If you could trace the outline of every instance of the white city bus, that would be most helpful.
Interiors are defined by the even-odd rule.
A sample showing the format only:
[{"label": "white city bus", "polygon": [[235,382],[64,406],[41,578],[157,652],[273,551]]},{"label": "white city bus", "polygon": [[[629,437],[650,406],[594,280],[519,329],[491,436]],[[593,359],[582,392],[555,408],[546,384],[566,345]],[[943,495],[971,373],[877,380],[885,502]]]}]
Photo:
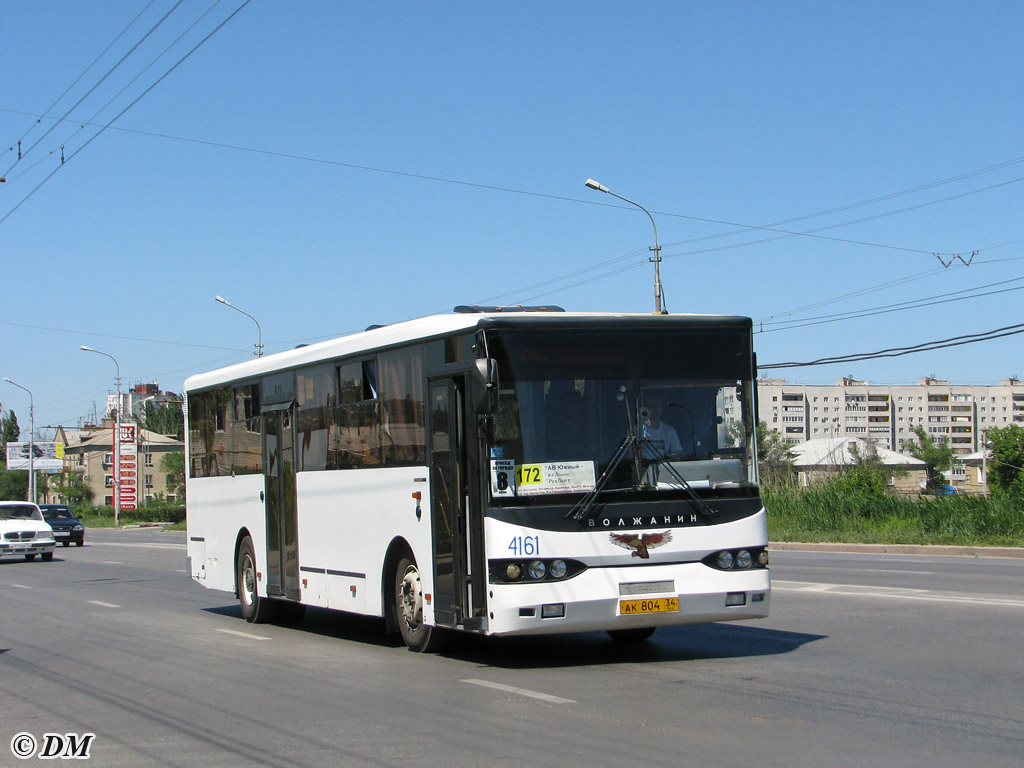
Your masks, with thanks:
[{"label": "white city bus", "polygon": [[246,620],[296,619],[308,605],[379,617],[415,651],[433,650],[446,629],[498,636],[606,630],[616,640],[643,640],[659,626],[765,617],[770,603],[766,517],[757,482],[755,434],[755,369],[749,317],[570,313],[554,308],[458,308],[456,312],[381,327],[190,377],[187,381],[187,551],[189,575],[208,588],[235,592]]}]

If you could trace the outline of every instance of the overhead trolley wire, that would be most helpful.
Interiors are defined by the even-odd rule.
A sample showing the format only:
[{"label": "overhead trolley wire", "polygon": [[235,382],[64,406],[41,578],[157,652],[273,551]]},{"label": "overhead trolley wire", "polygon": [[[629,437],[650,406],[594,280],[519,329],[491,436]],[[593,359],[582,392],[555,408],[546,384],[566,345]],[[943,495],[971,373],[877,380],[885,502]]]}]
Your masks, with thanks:
[{"label": "overhead trolley wire", "polygon": [[144,68],[133,77],[128,83],[93,114],[89,121],[81,123],[79,127],[69,136],[68,141],[72,139],[94,120],[137,81],[199,24],[223,1],[216,0],[211,6],[169,44]]},{"label": "overhead trolley wire", "polygon": [[[71,112],[75,109],[99,87],[102,83],[106,81],[108,77],[124,63],[131,54],[135,52],[142,43],[157,29],[161,26],[164,22],[181,4],[185,0],[178,0],[178,1],[163,17],[144,34],[141,39],[110,68],[92,87],[69,108],[65,112],[63,116],[56,122],[37,140],[33,143],[31,147],[22,154],[15,162],[15,165],[21,157],[30,153],[63,121],[69,116]],[[64,94],[62,94],[55,104],[60,101]],[[109,50],[110,46],[102,52],[105,53]],[[116,42],[116,38],[111,44],[111,46]],[[133,25],[135,20],[131,21]],[[67,89],[69,90],[74,84]],[[149,4],[145,7],[148,8]],[[130,28],[131,24],[128,25]],[[99,55],[102,57],[103,54]]]},{"label": "overhead trolley wire", "polygon": [[[152,5],[155,0],[151,1],[131,20],[111,42],[82,72],[49,107],[44,110],[43,117],[50,112],[82,79],[135,23]],[[6,172],[1,175],[6,177],[25,154],[20,150],[20,145],[25,138],[41,121],[41,117],[37,115],[37,120],[27,129],[17,141],[19,147],[18,156]],[[8,151],[14,151],[14,145]]]},{"label": "overhead trolley wire", "polygon": [[992,340],[1018,334],[1024,333],[1024,323],[1007,326],[982,333],[969,334],[903,347],[896,347],[868,353],[857,353],[802,362],[788,362],[759,365],[758,370],[765,370],[814,366],[841,363],[857,362],[874,359],[894,357]]},{"label": "overhead trolley wire", "polygon": [[162,75],[133,100],[81,146],[47,176],[0,219],[0,225],[4,222],[33,195],[69,161],[76,156],[107,130],[113,124],[173,72],[197,50],[230,21],[244,8],[252,1],[244,0],[242,4],[194,46]]},{"label": "overhead trolley wire", "polygon": [[[978,298],[1021,290],[1024,290],[1024,286],[991,291],[963,296],[959,295],[1024,280],[1023,276],[985,285],[925,298],[860,310],[788,321],[759,322],[761,329],[755,333],[768,333],[862,317],[870,316]],[[763,325],[786,325],[784,327],[765,330]]]}]

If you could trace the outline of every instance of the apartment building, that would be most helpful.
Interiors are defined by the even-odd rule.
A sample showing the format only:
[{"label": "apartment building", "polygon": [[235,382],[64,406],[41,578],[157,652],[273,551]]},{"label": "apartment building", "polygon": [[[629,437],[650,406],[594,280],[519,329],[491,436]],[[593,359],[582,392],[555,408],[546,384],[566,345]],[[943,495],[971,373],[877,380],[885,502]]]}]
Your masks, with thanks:
[{"label": "apartment building", "polygon": [[1024,383],[1015,377],[1002,380],[999,385],[959,385],[925,376],[912,385],[886,385],[844,378],[831,385],[789,384],[783,379],[764,378],[758,381],[758,418],[793,445],[818,438],[855,436],[867,439],[884,448],[898,451],[902,442],[913,437],[913,430],[919,426],[937,439],[946,438],[956,454],[965,456],[981,450],[986,430],[992,428],[1024,423]]},{"label": "apartment building", "polygon": [[[59,428],[56,440],[64,443],[65,469],[82,473],[85,481],[94,492],[94,503],[111,506],[114,499],[114,483],[113,420],[105,419],[97,426],[90,425],[78,430],[66,430]],[[160,459],[169,452],[184,452],[184,443],[171,436],[159,434],[140,428],[138,432],[139,480],[140,505],[144,506],[159,496],[171,501],[176,499],[174,488],[168,488],[166,474],[160,467]]]}]

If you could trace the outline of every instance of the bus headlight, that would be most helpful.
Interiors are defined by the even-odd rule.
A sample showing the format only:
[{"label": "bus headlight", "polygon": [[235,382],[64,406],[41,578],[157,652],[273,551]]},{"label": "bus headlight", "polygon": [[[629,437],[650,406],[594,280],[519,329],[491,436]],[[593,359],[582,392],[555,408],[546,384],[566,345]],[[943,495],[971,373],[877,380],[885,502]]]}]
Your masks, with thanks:
[{"label": "bus headlight", "polygon": [[723,570],[728,570],[732,568],[734,563],[734,558],[731,552],[727,551],[723,551],[718,554],[716,560],[718,567]]},{"label": "bus headlight", "polygon": [[521,560],[513,559],[488,561],[489,582],[493,584],[533,584],[545,582],[549,583],[570,580],[587,570],[587,566],[578,560],[558,558],[544,559],[537,558],[532,560]]},{"label": "bus headlight", "polygon": [[749,551],[745,550],[741,550],[736,554],[735,563],[736,567],[740,569],[746,569],[750,567],[752,563],[752,557]]}]

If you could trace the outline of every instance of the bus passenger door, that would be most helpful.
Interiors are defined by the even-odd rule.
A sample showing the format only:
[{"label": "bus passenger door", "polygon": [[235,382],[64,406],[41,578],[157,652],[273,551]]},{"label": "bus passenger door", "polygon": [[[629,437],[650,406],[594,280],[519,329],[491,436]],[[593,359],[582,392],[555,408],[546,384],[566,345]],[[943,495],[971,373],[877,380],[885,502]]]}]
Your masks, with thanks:
[{"label": "bus passenger door", "polygon": [[428,399],[430,410],[430,505],[432,525],[435,622],[440,625],[452,627],[462,624],[467,612],[466,472],[464,426],[465,376],[430,380]]},{"label": "bus passenger door", "polygon": [[264,436],[264,458],[267,558],[266,563],[267,595],[295,600],[299,598],[297,544],[295,466],[294,459],[294,434],[291,406],[265,406],[263,412]]}]

